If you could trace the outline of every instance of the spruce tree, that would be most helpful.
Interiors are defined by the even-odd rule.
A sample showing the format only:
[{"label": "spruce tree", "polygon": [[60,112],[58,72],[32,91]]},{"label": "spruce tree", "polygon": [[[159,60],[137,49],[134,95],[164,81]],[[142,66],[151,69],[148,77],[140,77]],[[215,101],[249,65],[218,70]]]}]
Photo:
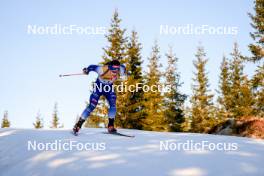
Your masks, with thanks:
[{"label": "spruce tree", "polygon": [[154,45],[152,48],[151,56],[148,58],[149,62],[148,67],[148,71],[146,75],[146,82],[145,84],[151,89],[152,87],[152,90],[146,91],[144,93],[145,103],[145,107],[146,107],[144,111],[146,114],[146,116],[144,120],[143,129],[148,130],[159,131],[163,131],[168,130],[163,116],[163,97],[160,90],[157,88],[162,86],[161,85],[161,78],[162,74],[160,70],[161,66],[161,64],[159,64],[160,54],[160,50],[158,45],[156,41],[155,41]]},{"label": "spruce tree", "polygon": [[253,108],[255,102],[251,88],[251,83],[249,79],[248,79],[246,75],[244,75],[241,87],[241,98],[240,107],[241,115],[244,116],[252,116],[254,111]]},{"label": "spruce tree", "polygon": [[182,125],[182,131],[185,132],[190,132],[192,131],[191,127],[192,129],[192,113],[191,109],[192,110],[190,106],[185,106],[183,110],[184,110],[184,116],[185,120],[183,124]]},{"label": "spruce tree", "polygon": [[[252,21],[250,25],[254,28],[254,32],[250,33],[251,36],[254,41],[254,43],[250,44],[249,47],[250,50],[253,55],[252,57],[247,57],[247,59],[254,62],[263,60],[264,52],[264,0],[255,0],[254,3],[254,8],[255,14],[249,13],[249,15]],[[264,64],[263,62],[259,64],[251,81],[252,85],[254,100],[254,115],[256,115],[262,117],[264,116],[263,108],[264,96],[264,82]]]},{"label": "spruce tree", "polygon": [[231,52],[232,60],[230,64],[230,69],[231,73],[230,76],[230,85],[231,83],[230,91],[230,101],[231,99],[230,108],[230,112],[232,117],[236,118],[244,116],[252,115],[253,111],[252,107],[253,105],[253,99],[248,78],[244,75],[243,71],[244,67],[242,58],[241,54],[238,49],[238,44],[234,42],[234,48],[232,54]]},{"label": "spruce tree", "polygon": [[251,80],[252,82],[253,94],[255,98],[254,110],[254,114],[261,117],[264,117],[264,62],[263,65],[258,67],[255,72],[255,74],[252,80]]},{"label": "spruce tree", "polygon": [[116,10],[115,10],[112,18],[111,21],[110,27],[108,31],[108,34],[105,36],[109,44],[110,45],[104,48],[103,47],[104,52],[103,59],[104,59],[103,63],[105,63],[112,60],[118,60],[122,63],[126,62],[125,61],[126,51],[126,45],[127,39],[124,35],[126,30],[121,28],[120,24],[122,20],[119,17],[118,11]]},{"label": "spruce tree", "polygon": [[168,63],[168,66],[165,73],[166,82],[165,85],[170,88],[165,92],[164,97],[164,101],[165,111],[164,113],[167,124],[168,122],[168,127],[169,131],[176,131],[178,132],[183,130],[183,124],[185,121],[183,111],[183,106],[184,102],[187,97],[185,94],[180,93],[179,88],[180,88],[182,84],[180,81],[180,74],[177,70],[177,63],[178,59],[173,52],[171,46],[169,50],[169,51],[166,55]]},{"label": "spruce tree", "polygon": [[5,111],[4,114],[2,121],[1,128],[9,128],[10,126],[10,122],[8,118],[8,111]]},{"label": "spruce tree", "polygon": [[231,72],[230,74],[229,61],[224,55],[223,58],[220,69],[220,76],[219,85],[219,89],[218,91],[219,95],[217,100],[219,105],[219,114],[218,114],[222,120],[224,120],[230,117],[230,113],[229,112],[231,104],[232,98],[230,94],[231,89],[230,76]]},{"label": "spruce tree", "polygon": [[86,121],[84,125],[84,127],[91,128],[99,128],[100,126],[100,124],[103,119],[99,116],[98,116],[93,112],[92,112],[88,119]]},{"label": "spruce tree", "polygon": [[58,104],[56,103],[55,102],[54,109],[52,117],[51,127],[49,128],[62,128],[63,126],[64,125],[60,125],[58,115]]},{"label": "spruce tree", "polygon": [[252,38],[254,42],[249,45],[249,49],[251,52],[253,56],[251,57],[243,57],[243,58],[253,62],[255,63],[258,61],[260,61],[255,72],[255,74],[251,80],[251,88],[253,93],[254,99],[253,114],[262,117],[264,116],[263,109],[264,90],[263,85],[264,80],[263,82],[264,73],[263,69],[264,65],[263,61],[264,53],[264,0],[255,0],[254,3],[254,9],[255,13],[249,13],[249,17],[252,19],[251,26],[253,27],[254,31],[249,34]]},{"label": "spruce tree", "polygon": [[213,104],[212,102],[213,94],[210,93],[209,86],[209,82],[205,67],[207,62],[209,60],[205,58],[206,54],[203,47],[199,46],[196,55],[197,60],[194,61],[194,65],[197,71],[193,80],[194,82],[192,86],[193,93],[191,99],[191,113],[192,121],[191,123],[192,131],[195,132],[203,133],[208,131],[214,124]]},{"label": "spruce tree", "polygon": [[255,31],[251,33],[250,34],[255,43],[249,45],[249,48],[253,55],[253,57],[249,58],[248,59],[254,62],[257,61],[261,60],[264,56],[264,0],[255,0],[254,2],[255,8],[254,6],[255,14],[248,13],[252,21],[251,25],[254,29]]},{"label": "spruce tree", "polygon": [[[103,59],[103,64],[108,62],[109,61],[114,60],[118,60],[123,64],[127,63],[126,56],[126,47],[127,39],[125,36],[125,32],[126,30],[121,28],[121,21],[122,21],[119,17],[118,11],[116,9],[111,20],[110,29],[109,27],[108,34],[104,37],[106,37],[109,44],[107,47],[103,48],[104,52]],[[117,94],[117,99],[116,106],[117,106],[116,123],[114,123],[118,126],[123,126],[121,118],[123,116],[122,112],[124,112],[124,92],[116,92]],[[106,104],[106,100],[105,97],[103,97],[99,100]],[[121,81],[117,81],[116,80],[115,85],[119,85],[123,82]]]},{"label": "spruce tree", "polygon": [[[123,108],[122,107],[121,109],[119,105],[119,113],[123,115],[118,119],[121,121],[122,127],[127,128],[138,129],[142,129],[142,121],[144,117],[143,108],[144,107],[143,100],[143,92],[142,88],[137,89],[136,91],[136,86],[141,87],[143,83],[142,69],[141,50],[142,49],[141,45],[138,40],[138,35],[136,31],[132,31],[127,48],[127,65],[126,65],[129,75],[126,81],[125,80],[125,84],[127,87],[134,87],[135,90],[126,90],[126,91],[123,95],[123,100],[122,104]],[[122,111],[120,113],[120,110],[124,110]],[[130,92],[133,91],[135,92]]]},{"label": "spruce tree", "polygon": [[42,119],[40,114],[38,111],[38,114],[37,114],[35,123],[34,124],[33,122],[34,128],[39,129],[44,127],[43,123],[43,119]]}]

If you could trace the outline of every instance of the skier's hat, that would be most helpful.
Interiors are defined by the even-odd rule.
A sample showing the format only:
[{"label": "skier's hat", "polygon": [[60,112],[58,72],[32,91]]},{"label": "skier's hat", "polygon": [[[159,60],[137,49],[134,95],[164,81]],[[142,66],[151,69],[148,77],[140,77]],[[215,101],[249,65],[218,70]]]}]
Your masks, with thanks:
[{"label": "skier's hat", "polygon": [[107,65],[120,66],[120,62],[117,60],[114,60],[107,62],[106,66]]},{"label": "skier's hat", "polygon": [[110,70],[119,70],[120,68],[120,62],[117,60],[113,60],[107,63],[107,65],[108,65]]}]

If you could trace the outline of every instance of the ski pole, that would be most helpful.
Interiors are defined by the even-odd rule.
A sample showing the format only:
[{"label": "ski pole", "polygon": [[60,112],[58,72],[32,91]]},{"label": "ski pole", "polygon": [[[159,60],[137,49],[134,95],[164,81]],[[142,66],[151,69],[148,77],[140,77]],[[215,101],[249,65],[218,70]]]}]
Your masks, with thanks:
[{"label": "ski pole", "polygon": [[59,75],[59,77],[73,76],[84,75],[86,74],[83,73],[76,73],[72,74],[67,74]]}]

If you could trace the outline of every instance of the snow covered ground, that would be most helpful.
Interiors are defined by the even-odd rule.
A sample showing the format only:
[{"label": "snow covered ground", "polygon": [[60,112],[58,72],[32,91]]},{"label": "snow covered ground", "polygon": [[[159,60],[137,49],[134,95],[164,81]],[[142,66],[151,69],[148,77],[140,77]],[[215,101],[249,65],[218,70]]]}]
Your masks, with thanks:
[{"label": "snow covered ground", "polygon": [[[196,176],[211,175],[228,176],[253,175],[264,176],[264,141],[254,139],[235,137],[185,133],[163,133],[120,129],[119,132],[136,135],[135,139],[120,136],[116,136],[102,133],[106,129],[82,129],[81,134],[77,137],[70,134],[69,130],[50,130],[16,129],[0,129],[0,176],[13,176],[17,175],[24,176],[57,176],[61,175],[66,176],[102,176],[106,175],[115,176],[139,176],[143,175],[160,176]],[[219,150],[210,150],[208,147],[203,150],[190,150],[187,145],[196,144],[203,144],[209,144],[214,147],[218,144],[220,147],[227,145],[227,151]],[[73,150],[62,150],[69,149],[70,145]],[[82,147],[84,147],[83,150],[79,151]]]}]

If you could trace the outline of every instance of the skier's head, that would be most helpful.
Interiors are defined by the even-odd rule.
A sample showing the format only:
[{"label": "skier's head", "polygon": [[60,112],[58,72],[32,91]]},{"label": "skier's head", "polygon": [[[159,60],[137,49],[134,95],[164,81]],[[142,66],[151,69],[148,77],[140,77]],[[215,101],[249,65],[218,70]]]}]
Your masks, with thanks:
[{"label": "skier's head", "polygon": [[107,63],[109,70],[116,72],[120,70],[120,62],[117,60],[113,60]]}]

